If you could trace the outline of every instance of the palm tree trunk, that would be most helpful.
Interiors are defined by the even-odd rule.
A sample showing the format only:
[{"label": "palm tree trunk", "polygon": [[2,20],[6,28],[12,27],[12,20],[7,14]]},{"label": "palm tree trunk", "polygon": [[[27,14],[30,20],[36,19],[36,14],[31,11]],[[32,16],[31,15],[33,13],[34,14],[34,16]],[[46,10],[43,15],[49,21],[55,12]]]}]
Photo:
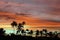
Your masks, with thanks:
[{"label": "palm tree trunk", "polygon": [[13,26],[13,32],[15,35],[15,28]]},{"label": "palm tree trunk", "polygon": [[14,29],[14,35],[15,33],[15,27]]}]

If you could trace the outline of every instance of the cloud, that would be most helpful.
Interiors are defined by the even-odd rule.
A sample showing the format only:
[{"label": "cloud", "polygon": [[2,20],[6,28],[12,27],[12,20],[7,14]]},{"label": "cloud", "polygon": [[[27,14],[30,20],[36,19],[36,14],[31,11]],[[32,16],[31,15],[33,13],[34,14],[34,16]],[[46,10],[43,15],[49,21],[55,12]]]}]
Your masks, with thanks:
[{"label": "cloud", "polygon": [[[59,4],[60,1],[58,0],[48,0],[50,1],[46,0],[23,0],[25,1],[19,0],[12,0],[14,1],[10,0],[3,0],[2,2],[1,0],[0,7],[0,11],[5,12],[12,12],[17,15],[22,16],[27,16],[28,17],[29,16],[35,18],[39,18],[41,20],[45,20],[50,21],[59,22],[60,20],[60,4],[59,6],[60,2]],[[6,18],[9,19],[10,17]],[[14,19],[14,18],[10,18],[12,19]],[[19,2],[20,2],[20,3],[19,4]],[[37,6],[37,4],[38,4],[38,5]]]},{"label": "cloud", "polygon": [[[46,14],[41,14],[40,17],[40,19],[46,20],[49,21],[47,20],[53,21],[54,19],[54,22],[60,22],[60,16],[58,15]],[[39,17],[39,16],[38,15],[38,17]]]},{"label": "cloud", "polygon": [[47,20],[45,21],[51,22],[60,23],[60,20]]},{"label": "cloud", "polygon": [[13,20],[17,19],[8,15],[0,15],[0,19],[11,20],[9,19]]},{"label": "cloud", "polygon": [[32,14],[20,13],[16,13],[17,16],[23,16],[28,17]]}]

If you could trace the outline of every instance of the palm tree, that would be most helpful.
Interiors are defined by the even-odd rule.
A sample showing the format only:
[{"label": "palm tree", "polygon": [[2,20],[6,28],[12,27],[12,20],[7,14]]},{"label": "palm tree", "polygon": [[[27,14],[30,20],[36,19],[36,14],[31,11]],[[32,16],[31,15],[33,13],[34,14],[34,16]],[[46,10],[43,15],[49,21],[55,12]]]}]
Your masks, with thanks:
[{"label": "palm tree", "polygon": [[40,31],[40,34],[42,38],[43,32],[44,31]]},{"label": "palm tree", "polygon": [[26,32],[25,31],[23,28],[21,31],[22,35]]},{"label": "palm tree", "polygon": [[56,37],[57,37],[58,32],[56,31],[55,30],[53,34],[55,38]]},{"label": "palm tree", "polygon": [[22,25],[20,22],[18,25],[17,31],[16,35],[17,34],[21,31],[23,26]]},{"label": "palm tree", "polygon": [[0,36],[3,35],[5,35],[5,30],[2,28],[0,28]]},{"label": "palm tree", "polygon": [[18,24],[17,33],[16,34],[23,30],[22,28],[24,28],[25,22],[23,20],[23,22]]},{"label": "palm tree", "polygon": [[22,25],[25,25],[26,24],[24,20],[22,23]]},{"label": "palm tree", "polygon": [[58,32],[56,31],[54,32],[55,36]]},{"label": "palm tree", "polygon": [[39,34],[39,30],[36,30],[36,38]]},{"label": "palm tree", "polygon": [[45,36],[47,37],[47,29],[43,29],[43,32],[45,32]]},{"label": "palm tree", "polygon": [[17,24],[14,20],[11,24],[12,28],[13,28],[14,28],[14,33],[15,33],[15,28],[14,27],[18,26],[17,25]]},{"label": "palm tree", "polygon": [[51,32],[48,33],[49,37],[53,37],[53,33]]},{"label": "palm tree", "polygon": [[30,30],[30,34],[32,37],[33,31],[33,30]]},{"label": "palm tree", "polygon": [[29,34],[29,29],[26,29],[26,34]]}]

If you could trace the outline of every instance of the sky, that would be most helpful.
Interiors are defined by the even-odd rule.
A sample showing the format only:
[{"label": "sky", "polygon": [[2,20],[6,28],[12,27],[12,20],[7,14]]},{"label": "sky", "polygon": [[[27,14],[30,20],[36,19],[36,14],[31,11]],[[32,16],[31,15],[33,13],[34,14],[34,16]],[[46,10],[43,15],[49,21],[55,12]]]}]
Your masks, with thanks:
[{"label": "sky", "polygon": [[16,21],[18,23],[24,21],[26,22],[26,25],[37,27],[45,26],[48,27],[53,27],[51,26],[55,27],[53,26],[58,27],[60,26],[60,0],[0,0],[0,25],[2,28],[2,25],[6,26],[4,25],[9,25],[12,21]]}]

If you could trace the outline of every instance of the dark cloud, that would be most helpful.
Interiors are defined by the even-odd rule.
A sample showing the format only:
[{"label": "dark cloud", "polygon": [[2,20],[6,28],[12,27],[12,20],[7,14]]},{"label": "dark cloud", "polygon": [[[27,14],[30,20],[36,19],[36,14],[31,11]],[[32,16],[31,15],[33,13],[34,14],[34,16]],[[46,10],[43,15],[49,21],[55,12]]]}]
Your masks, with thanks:
[{"label": "dark cloud", "polygon": [[60,20],[44,20],[50,22],[60,23]]},{"label": "dark cloud", "polygon": [[0,18],[5,18],[5,20],[11,20],[9,19],[13,20],[16,18],[6,15],[0,15]]},{"label": "dark cloud", "polygon": [[29,17],[31,14],[21,13],[16,13],[16,15],[21,16]]},{"label": "dark cloud", "polygon": [[16,18],[10,17],[6,17],[6,20],[12,19],[10,20],[16,20]]}]

